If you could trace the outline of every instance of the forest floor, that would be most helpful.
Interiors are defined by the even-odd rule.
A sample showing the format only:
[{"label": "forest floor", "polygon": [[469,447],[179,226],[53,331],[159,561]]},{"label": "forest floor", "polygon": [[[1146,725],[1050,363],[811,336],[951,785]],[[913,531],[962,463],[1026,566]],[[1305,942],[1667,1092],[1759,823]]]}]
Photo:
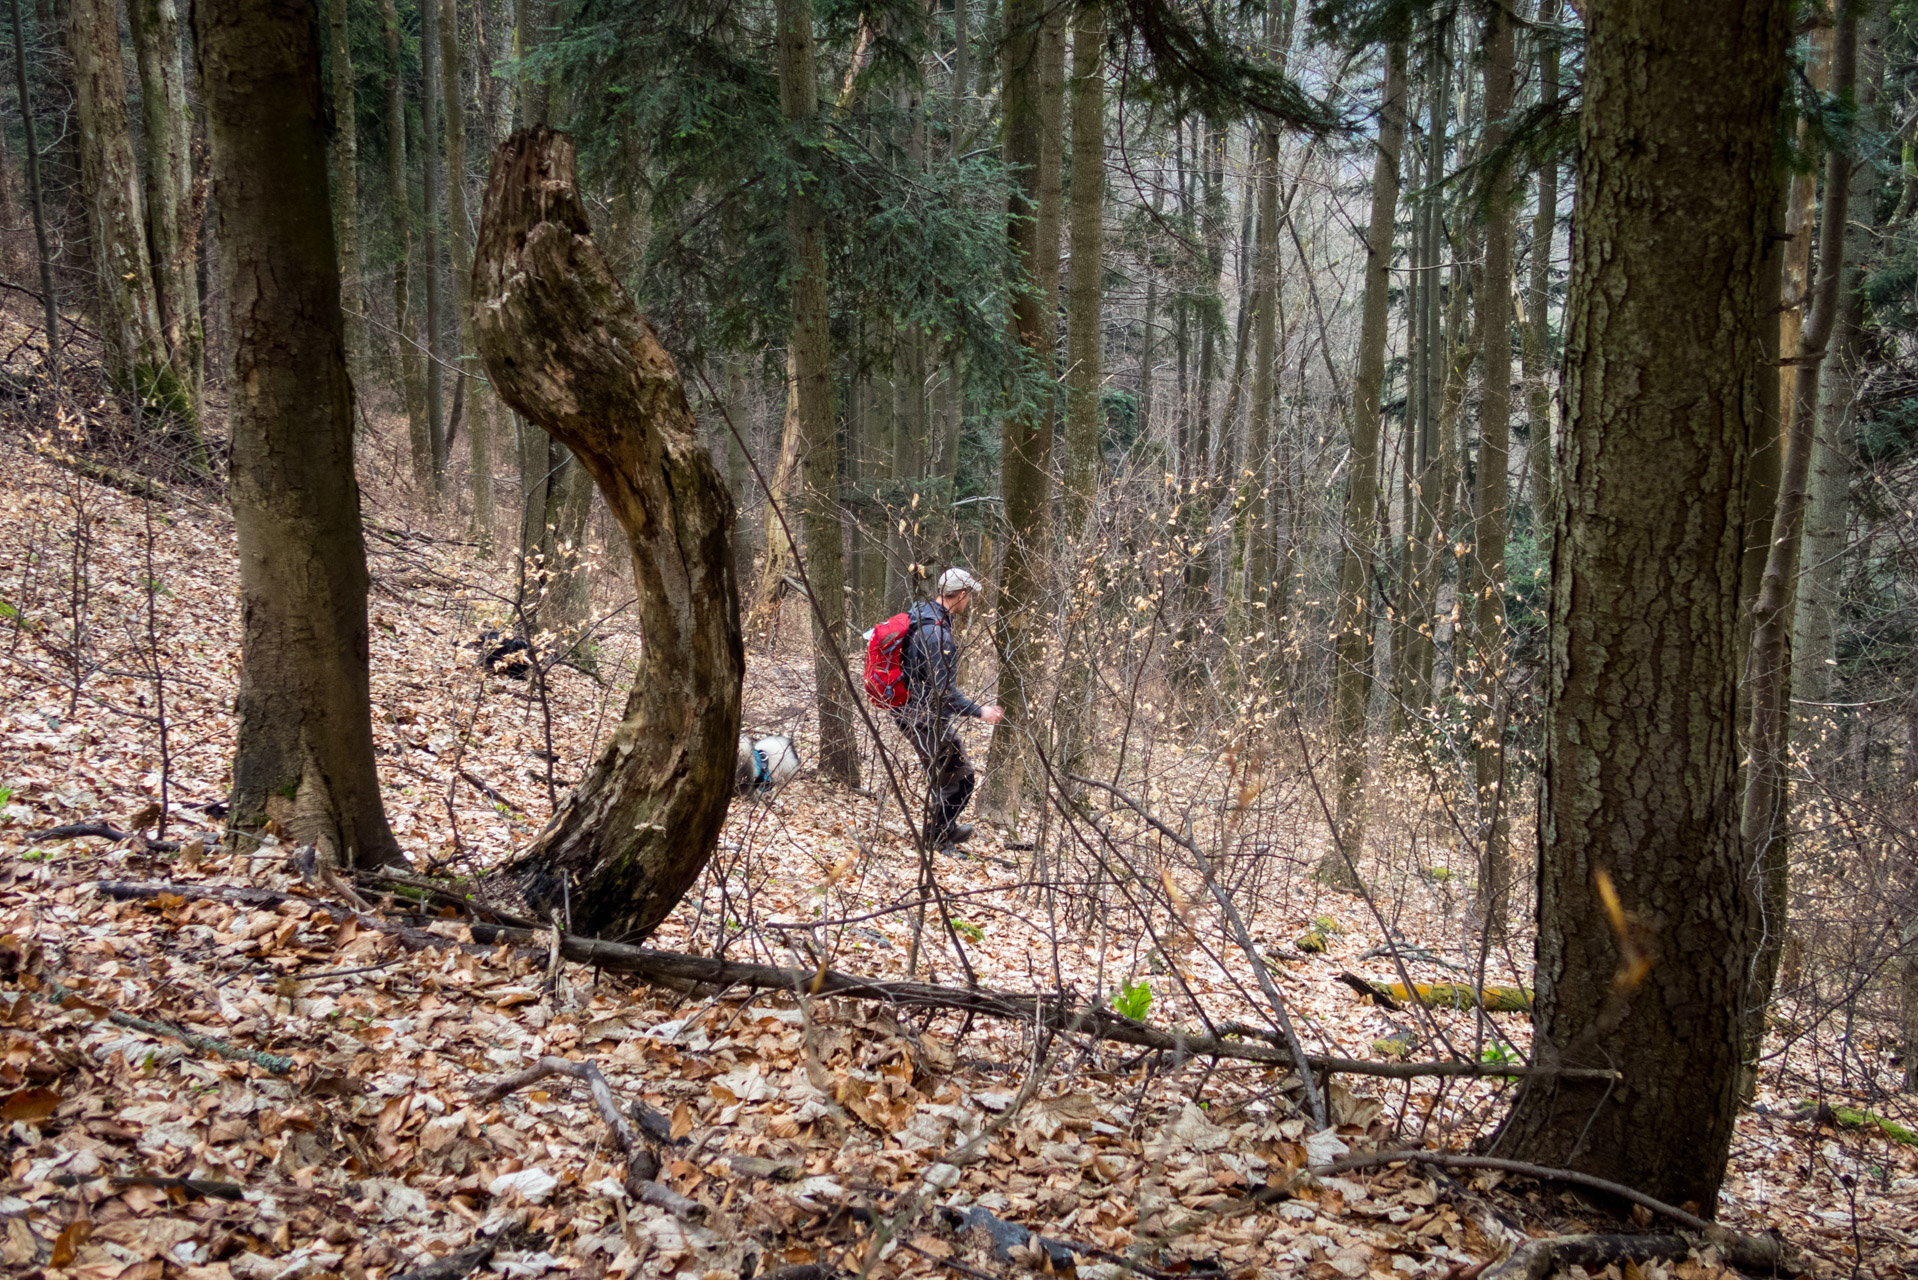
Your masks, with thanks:
[{"label": "forest floor", "polygon": [[[874,1274],[992,1275],[1075,1266],[1079,1274],[1466,1278],[1528,1236],[1608,1229],[1617,1210],[1555,1183],[1399,1165],[1306,1181],[1265,1202],[1247,1194],[1310,1163],[1403,1141],[1462,1151],[1502,1114],[1509,1084],[1338,1076],[1322,1131],[1283,1092],[1285,1072],[1249,1061],[1185,1059],[958,1013],[905,1016],[881,1003],[734,989],[685,994],[508,948],[479,948],[458,918],[426,922],[444,944],[413,950],[301,878],[280,847],[224,853],[210,809],[226,791],[240,638],[232,523],[219,502],[179,487],[145,499],[54,466],[15,428],[0,443],[0,636],[0,1116],[9,1179],[0,1190],[0,1269],[11,1275],[280,1280],[327,1272],[385,1280],[486,1242],[494,1273],[730,1277],[808,1264]],[[1510,1061],[1528,1046],[1524,1013],[1390,1012],[1341,983],[1345,971],[1392,982],[1388,923],[1419,982],[1461,981],[1476,965],[1454,876],[1375,853],[1364,864],[1383,914],[1308,874],[1321,852],[1308,791],[1263,808],[1256,840],[1235,829],[1249,767],[1158,733],[1150,739],[1151,806],[1222,834],[1215,869],[1246,910],[1259,961],[1239,950],[1191,860],[1121,807],[1102,807],[1109,858],[1073,852],[1031,816],[1022,840],[984,823],[968,854],[935,859],[948,917],[916,911],[921,873],[895,804],[803,774],[770,799],[736,801],[717,858],[650,946],[875,977],[1113,999],[1163,1028],[1264,1020],[1252,963],[1265,963],[1312,1053]],[[618,716],[635,635],[617,614],[602,632],[598,677],[556,668],[545,692],[480,669],[478,635],[508,620],[514,574],[473,546],[457,519],[423,518],[390,481],[378,448],[366,457],[375,726],[388,814],[414,866],[480,877],[528,841]],[[1736,1229],[1782,1231],[1819,1276],[1918,1276],[1918,1148],[1844,1107],[1915,1122],[1886,1104],[1891,1027],[1808,1016],[1768,1063],[1756,1105],[1741,1112],[1720,1217]],[[621,1104],[643,1100],[671,1124],[661,1184],[687,1199],[660,1208],[621,1187],[622,1158],[585,1087],[561,1076],[485,1101],[479,1092],[551,1055],[596,1063]],[[796,612],[748,661],[747,728],[793,734],[810,761],[811,666]],[[1677,1264],[1636,1266],[1637,1280],[1723,1274],[1710,1249]],[[36,839],[38,831],[97,821],[144,837]],[[1530,940],[1516,936],[1486,980],[1521,983]],[[154,1029],[154,1023],[288,1060],[265,1065]],[[104,882],[172,885],[162,896],[117,901]],[[270,906],[234,900],[240,887],[292,895]],[[1031,1247],[1016,1226],[1040,1233],[1070,1254]]]}]

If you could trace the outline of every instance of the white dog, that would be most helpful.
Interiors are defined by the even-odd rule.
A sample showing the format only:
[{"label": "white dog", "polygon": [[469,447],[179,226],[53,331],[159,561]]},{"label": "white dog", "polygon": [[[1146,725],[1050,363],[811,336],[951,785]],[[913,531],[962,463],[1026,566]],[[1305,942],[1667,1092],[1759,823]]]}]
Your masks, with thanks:
[{"label": "white dog", "polygon": [[785,735],[771,735],[754,739],[745,733],[739,736],[735,775],[735,791],[739,794],[763,794],[782,786],[797,773],[801,765],[792,740]]}]

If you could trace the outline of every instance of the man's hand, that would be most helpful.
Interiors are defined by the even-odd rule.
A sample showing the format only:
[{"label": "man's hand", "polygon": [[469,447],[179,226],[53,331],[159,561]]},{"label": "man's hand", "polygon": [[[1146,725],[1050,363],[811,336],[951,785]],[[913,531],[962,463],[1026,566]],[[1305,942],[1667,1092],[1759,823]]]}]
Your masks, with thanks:
[{"label": "man's hand", "polygon": [[998,705],[992,705],[984,708],[981,713],[981,718],[984,723],[990,725],[999,723],[1004,717],[1003,708]]}]

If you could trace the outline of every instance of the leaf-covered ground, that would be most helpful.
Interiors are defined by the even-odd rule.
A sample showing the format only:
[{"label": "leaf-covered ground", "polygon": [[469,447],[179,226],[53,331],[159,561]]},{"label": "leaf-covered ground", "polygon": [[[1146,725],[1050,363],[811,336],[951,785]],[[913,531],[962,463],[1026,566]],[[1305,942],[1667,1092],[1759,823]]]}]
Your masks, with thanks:
[{"label": "leaf-covered ground", "polygon": [[[0,1269],[9,1275],[266,1280],[325,1274],[386,1279],[487,1242],[494,1273],[719,1277],[812,1263],[855,1273],[979,1276],[1074,1266],[1083,1274],[1465,1278],[1527,1236],[1607,1228],[1612,1210],[1554,1184],[1399,1166],[1299,1182],[1277,1198],[1249,1194],[1312,1163],[1405,1140],[1461,1150],[1503,1110],[1506,1083],[1339,1077],[1323,1131],[1289,1101],[1284,1072],[1241,1061],[1184,1061],[999,1020],[901,1014],[878,1003],[737,990],[673,992],[518,951],[477,947],[458,919],[426,920],[438,944],[412,949],[301,877],[278,845],[224,853],[207,807],[225,795],[239,641],[232,525],[217,503],[183,490],[145,501],[47,462],[16,432],[0,445],[0,642],[6,654],[0,734],[0,1108],[8,1179],[0,1197]],[[1341,983],[1341,973],[1396,980],[1379,948],[1394,929],[1417,982],[1462,981],[1475,962],[1450,869],[1372,856],[1380,912],[1312,881],[1320,849],[1310,792],[1157,733],[1142,802],[1228,836],[1258,789],[1260,840],[1219,840],[1215,872],[1246,914],[1258,960],[1235,943],[1193,860],[1118,803],[1091,797],[1101,835],[1076,847],[1033,814],[1018,839],[983,825],[970,856],[935,860],[945,910],[921,910],[920,871],[889,791],[848,792],[807,773],[768,801],[738,801],[708,873],[651,946],[874,976],[1121,1001],[1158,1027],[1268,1023],[1252,964],[1264,964],[1314,1053],[1498,1061],[1526,1050],[1523,1013],[1388,1012]],[[598,679],[557,668],[546,693],[479,669],[478,634],[506,618],[514,574],[467,542],[459,520],[424,518],[381,482],[383,455],[368,449],[374,713],[389,816],[416,868],[478,877],[528,840],[618,713],[633,635],[617,615],[603,630]],[[1754,1108],[1741,1116],[1722,1219],[1789,1236],[1819,1275],[1907,1276],[1918,1256],[1918,1158],[1864,1110],[1911,1126],[1877,1091],[1895,1083],[1888,1026],[1865,1023],[1783,1041]],[[622,1106],[643,1101],[669,1125],[658,1183],[691,1201],[670,1209],[634,1200],[622,1184],[623,1160],[584,1086],[556,1077],[483,1103],[479,1091],[549,1055],[597,1063]],[[795,733],[810,761],[811,666],[797,614],[749,663],[748,727]],[[145,839],[33,838],[76,821],[144,829]],[[1489,955],[1488,980],[1521,983],[1529,941]],[[193,890],[119,901],[100,891],[104,882],[168,883]],[[1709,1251],[1639,1277],[1717,1275]],[[231,1057],[151,1028],[155,1022],[252,1052]],[[275,906],[233,900],[241,887],[292,895]],[[397,921],[406,899],[374,904]]]}]

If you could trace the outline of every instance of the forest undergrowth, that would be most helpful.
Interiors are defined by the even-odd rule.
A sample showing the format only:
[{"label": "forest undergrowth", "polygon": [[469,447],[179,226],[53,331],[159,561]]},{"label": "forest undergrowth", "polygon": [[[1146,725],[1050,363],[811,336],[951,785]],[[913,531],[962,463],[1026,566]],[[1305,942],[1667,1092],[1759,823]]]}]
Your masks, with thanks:
[{"label": "forest undergrowth", "polygon": [[[259,1280],[334,1274],[385,1280],[480,1248],[496,1273],[716,1277],[809,1266],[869,1274],[1259,1275],[1472,1277],[1526,1236],[1606,1229],[1618,1206],[1507,1174],[1392,1165],[1301,1180],[1303,1167],[1406,1143],[1462,1152],[1488,1136],[1514,1084],[1508,1079],[1332,1075],[1323,1129],[1299,1106],[1296,1076],[1262,1062],[1163,1053],[998,1018],[775,990],[671,989],[550,957],[544,947],[481,946],[459,910],[424,907],[405,885],[359,882],[363,912],[274,843],[229,853],[220,843],[240,639],[231,519],[213,494],[75,470],[14,415],[0,449],[0,585],[6,653],[0,749],[0,1107],[10,1179],[0,1198],[0,1261],[11,1274]],[[718,855],[649,947],[810,971],[1071,998],[1190,1036],[1269,1025],[1261,964],[1313,1054],[1380,1064],[1402,1059],[1522,1067],[1530,1044],[1525,1012],[1384,1005],[1350,981],[1525,989],[1532,942],[1516,923],[1488,946],[1437,773],[1416,759],[1375,761],[1363,897],[1329,890],[1311,874],[1328,847],[1312,731],[1235,741],[1229,718],[1183,731],[1164,687],[1135,684],[1088,754],[1114,789],[1050,787],[1016,831],[984,824],[966,853],[934,857],[932,902],[907,825],[868,744],[863,793],[803,773],[772,797],[735,800]],[[424,515],[379,465],[399,427],[377,417],[363,449],[376,739],[387,814],[416,872],[460,877],[484,901],[618,718],[637,635],[620,610],[618,573],[602,573],[596,668],[519,681],[484,669],[481,633],[509,623],[515,573],[477,547],[458,514]],[[1891,1024],[1802,995],[1783,1003],[1754,1105],[1741,1112],[1720,1220],[1736,1229],[1782,1231],[1820,1275],[1908,1276],[1918,1253],[1918,1110],[1897,1089]],[[748,658],[746,728],[792,734],[810,763],[814,693],[801,600]],[[640,1196],[623,1181],[624,1155],[586,1085],[559,1076],[493,1089],[549,1057],[596,1065],[618,1106],[643,1102],[660,1174]],[[1637,1278],[1721,1274],[1711,1250]],[[1208,880],[1243,914],[1251,954],[1222,914]],[[988,688],[989,656],[975,652],[966,679]],[[72,824],[101,824],[109,834],[47,836]]]}]

